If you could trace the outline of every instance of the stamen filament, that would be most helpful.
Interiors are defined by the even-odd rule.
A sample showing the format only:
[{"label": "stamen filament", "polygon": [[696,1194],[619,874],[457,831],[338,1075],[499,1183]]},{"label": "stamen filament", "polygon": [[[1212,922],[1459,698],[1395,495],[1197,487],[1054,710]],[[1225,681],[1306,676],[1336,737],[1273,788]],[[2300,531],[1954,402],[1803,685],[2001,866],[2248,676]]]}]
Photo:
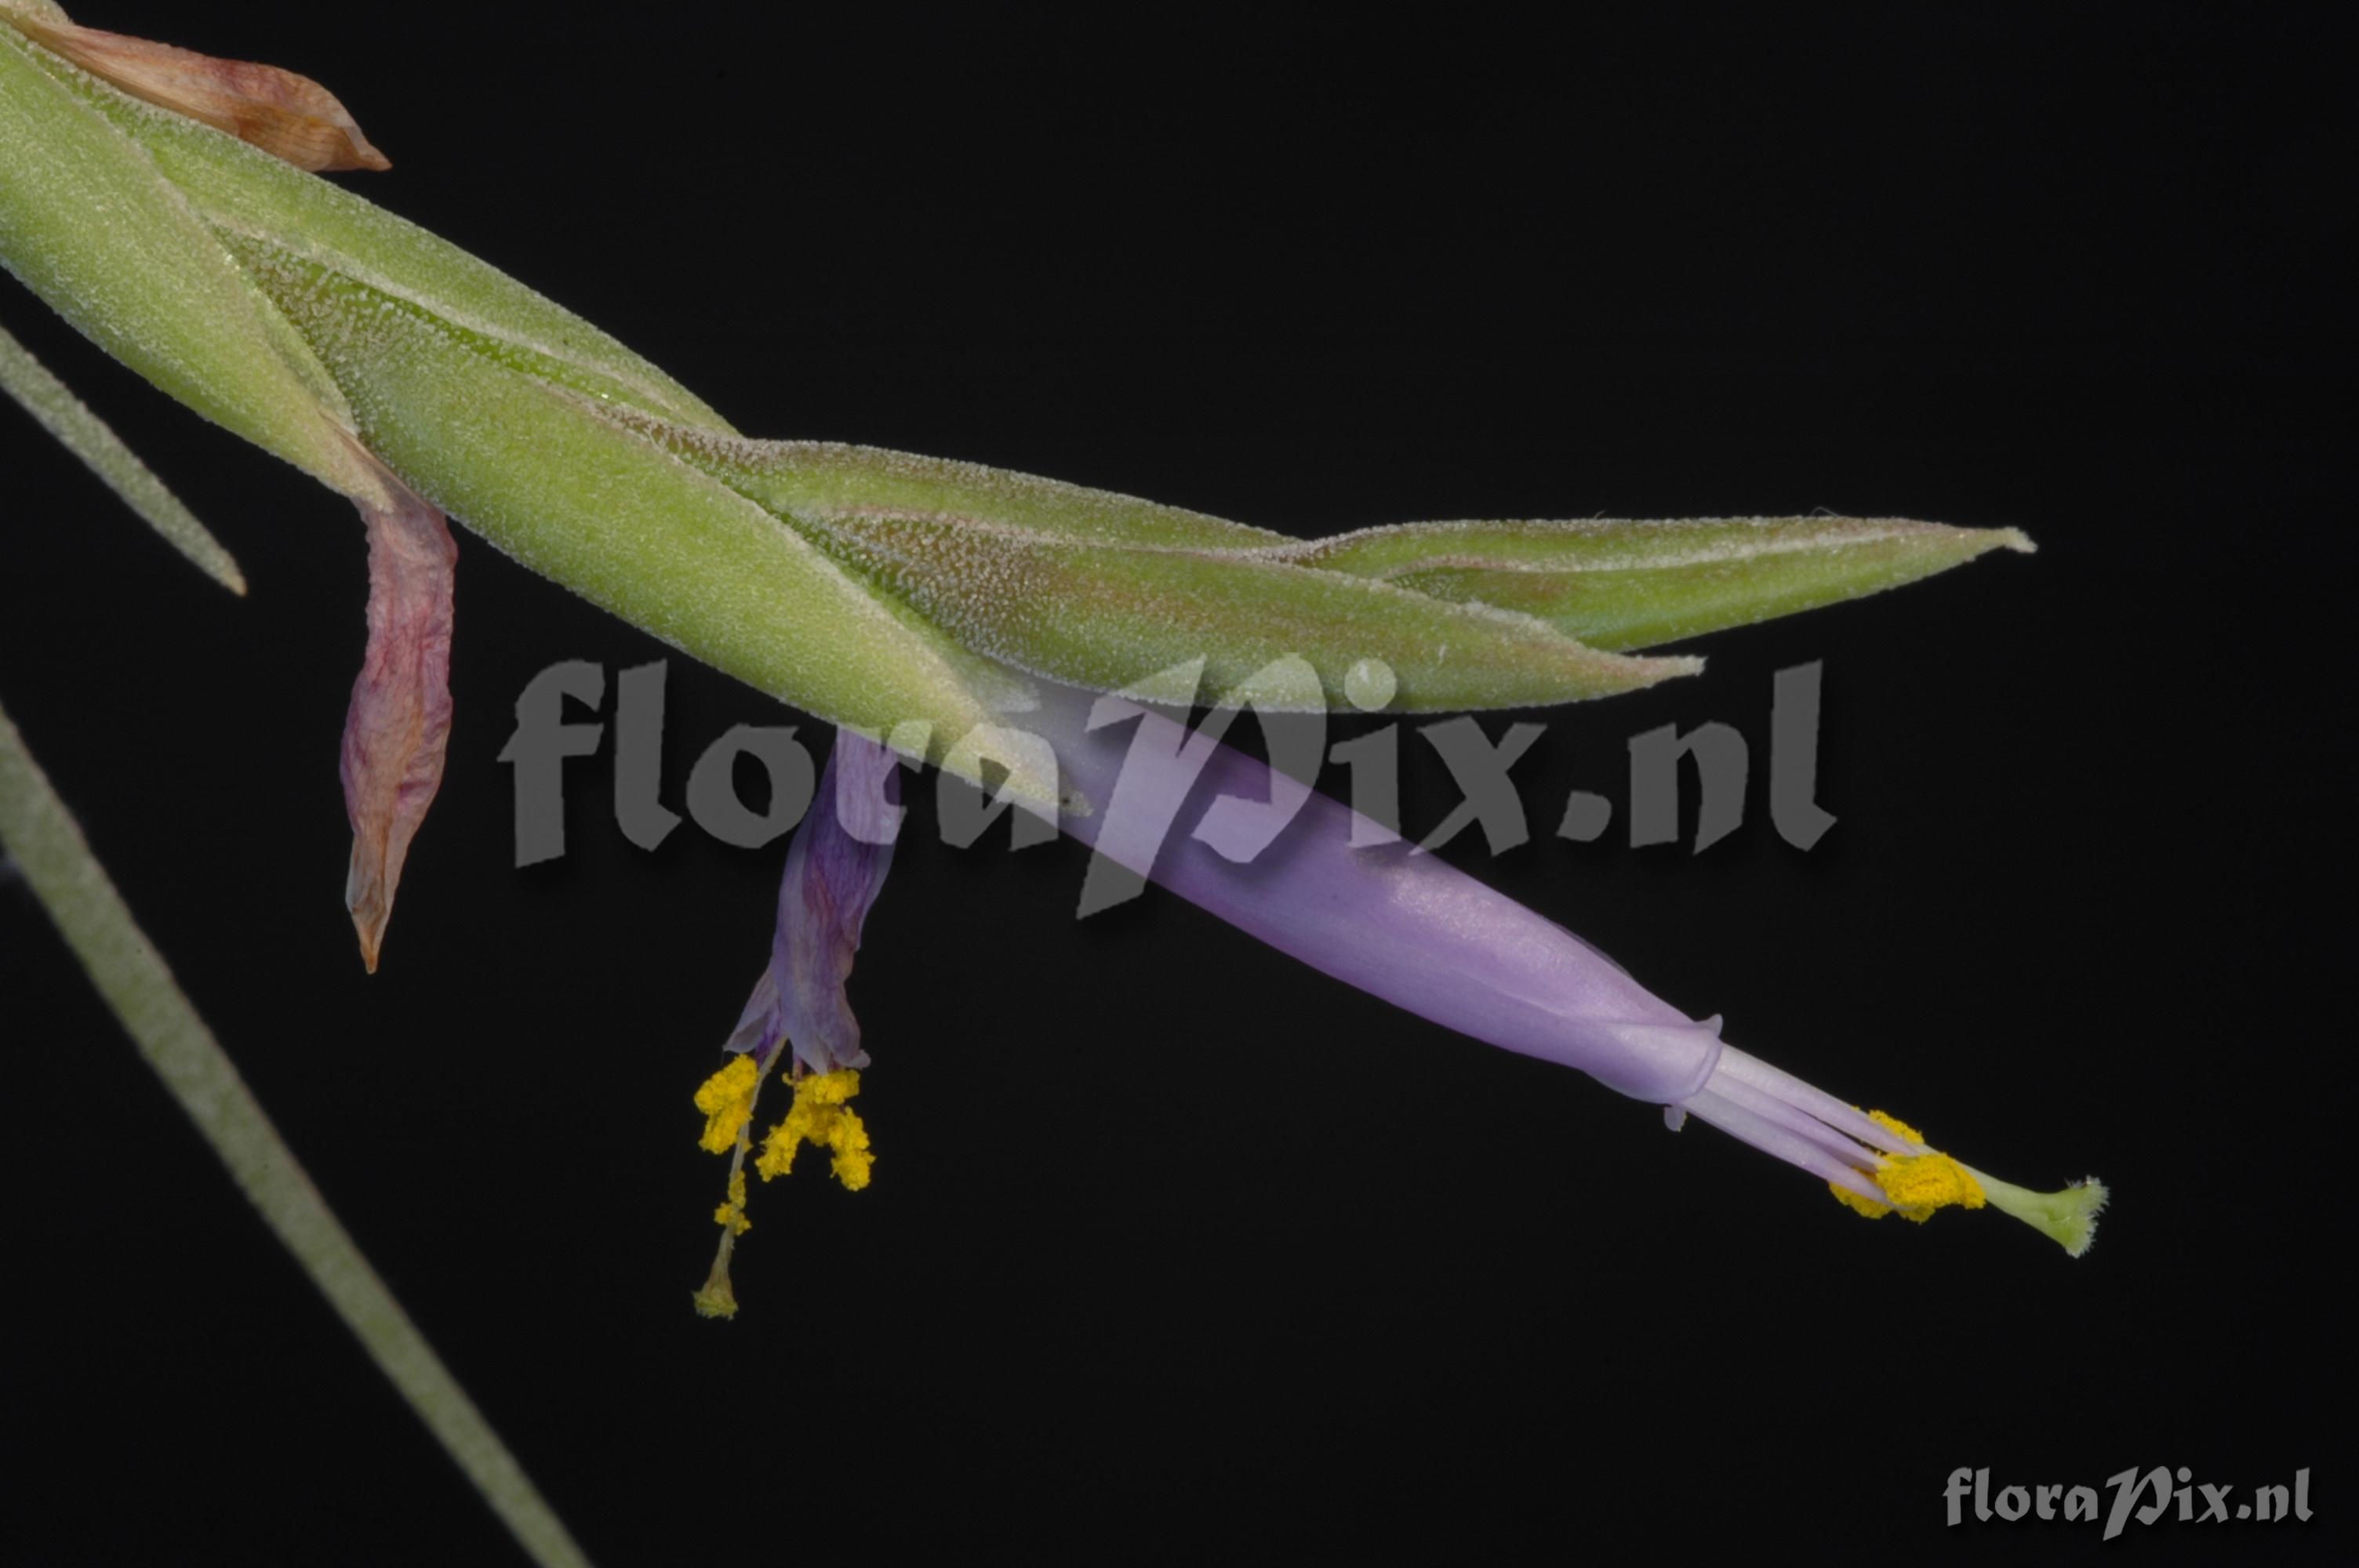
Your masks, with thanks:
[{"label": "stamen filament", "polygon": [[1857,1108],[1776,1067],[1733,1046],[1723,1046],[1714,1077],[1723,1075],[1759,1089],[1874,1149],[1894,1154],[1924,1153],[1924,1146],[1911,1142]]},{"label": "stamen filament", "polygon": [[2052,1193],[2037,1192],[1997,1180],[1926,1144],[1913,1129],[1881,1112],[1864,1112],[1724,1044],[1703,1090],[1668,1108],[1690,1113],[1751,1145],[1826,1181],[1838,1198],[1870,1218],[1894,1213],[1920,1223],[1943,1207],[1994,1207],[2035,1227],[2077,1258],[2086,1251],[2109,1194],[2093,1178]]},{"label": "stamen filament", "polygon": [[759,1058],[753,1087],[747,1098],[748,1114],[737,1130],[732,1151],[726,1188],[731,1199],[720,1208],[722,1234],[706,1283],[694,1295],[694,1304],[700,1316],[731,1318],[738,1309],[729,1271],[736,1239],[746,1227],[743,1217],[744,1166],[752,1143],[750,1107],[758,1102],[762,1088],[778,1060],[790,1054],[781,1043]]},{"label": "stamen filament", "polygon": [[1682,1103],[1685,1109],[1737,1139],[1873,1203],[1885,1203],[1884,1194],[1864,1171],[1726,1098],[1715,1088],[1704,1090]]},{"label": "stamen filament", "polygon": [[1732,1076],[1712,1085],[1714,1094],[1810,1141],[1849,1166],[1858,1168],[1872,1164],[1878,1152],[1864,1147],[1860,1141],[1788,1103]]}]

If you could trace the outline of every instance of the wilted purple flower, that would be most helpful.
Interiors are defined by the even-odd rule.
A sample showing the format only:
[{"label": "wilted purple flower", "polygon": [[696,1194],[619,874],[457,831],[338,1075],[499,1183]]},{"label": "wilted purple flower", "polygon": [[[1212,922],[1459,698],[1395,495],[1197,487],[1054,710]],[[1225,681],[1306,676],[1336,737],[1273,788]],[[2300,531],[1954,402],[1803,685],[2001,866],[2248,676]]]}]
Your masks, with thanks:
[{"label": "wilted purple flower", "polygon": [[725,1048],[734,1053],[750,1053],[764,1065],[782,1040],[789,1044],[798,1065],[813,1074],[864,1067],[869,1064],[844,989],[865,919],[889,869],[900,824],[895,753],[853,730],[839,730],[808,814],[790,842],[782,880],[771,957]]},{"label": "wilted purple flower", "polygon": [[700,1087],[694,1103],[707,1117],[702,1147],[732,1157],[727,1195],[714,1214],[723,1231],[708,1281],[694,1300],[705,1315],[728,1316],[736,1311],[728,1269],[736,1238],[747,1229],[745,1165],[756,1099],[774,1067],[788,1060],[795,1098],[786,1117],[766,1134],[756,1169],[766,1180],[787,1172],[806,1141],[830,1150],[837,1178],[853,1191],[866,1186],[873,1162],[866,1129],[847,1102],[859,1092],[859,1070],[869,1063],[844,991],[865,919],[889,869],[902,815],[897,804],[897,762],[893,752],[850,729],[840,729],[810,806],[789,847],[780,888],[771,956],[726,1045],[734,1059]]}]

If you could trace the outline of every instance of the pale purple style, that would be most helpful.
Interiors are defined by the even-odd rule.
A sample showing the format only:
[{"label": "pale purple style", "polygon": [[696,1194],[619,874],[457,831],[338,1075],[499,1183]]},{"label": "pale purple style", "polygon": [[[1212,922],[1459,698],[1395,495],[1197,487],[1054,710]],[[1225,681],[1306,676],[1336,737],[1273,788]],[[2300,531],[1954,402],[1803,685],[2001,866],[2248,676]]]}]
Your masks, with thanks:
[{"label": "pale purple style", "polygon": [[902,814],[896,803],[897,764],[895,753],[851,730],[839,730],[810,809],[789,845],[780,890],[771,957],[725,1048],[735,1053],[752,1052],[765,1065],[782,1039],[790,1043],[796,1061],[814,1074],[865,1066],[868,1061],[844,989],[864,925],[889,869]]}]

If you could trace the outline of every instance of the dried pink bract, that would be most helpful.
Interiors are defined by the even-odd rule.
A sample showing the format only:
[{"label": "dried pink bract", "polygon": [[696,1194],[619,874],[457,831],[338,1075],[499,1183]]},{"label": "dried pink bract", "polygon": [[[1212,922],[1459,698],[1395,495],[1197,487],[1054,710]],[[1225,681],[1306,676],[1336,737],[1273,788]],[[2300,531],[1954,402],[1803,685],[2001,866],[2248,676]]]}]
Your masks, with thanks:
[{"label": "dried pink bract", "polygon": [[353,838],[346,896],[367,969],[374,972],[408,846],[441,783],[452,708],[449,684],[456,546],[442,513],[388,478],[389,505],[361,504],[369,539],[368,641],[362,671],[353,687],[343,738],[340,770]]}]

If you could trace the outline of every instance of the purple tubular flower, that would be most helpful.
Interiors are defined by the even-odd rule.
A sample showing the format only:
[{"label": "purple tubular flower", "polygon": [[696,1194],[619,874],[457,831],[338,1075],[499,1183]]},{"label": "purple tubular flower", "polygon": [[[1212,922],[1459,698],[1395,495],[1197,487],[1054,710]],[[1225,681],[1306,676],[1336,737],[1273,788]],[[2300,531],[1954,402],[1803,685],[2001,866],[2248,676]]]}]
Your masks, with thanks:
[{"label": "purple tubular flower", "polygon": [[[1282,952],[1430,1021],[1509,1050],[1577,1068],[1621,1094],[1662,1106],[1674,1131],[1691,1114],[1827,1183],[1838,1200],[1872,1218],[1894,1212],[1920,1222],[1943,1206],[1995,1207],[2038,1228],[2077,1257],[2090,1244],[2107,1191],[2091,1180],[2051,1194],[2027,1191],[1962,1165],[1892,1117],[1860,1110],[1722,1042],[1719,1019],[1690,1020],[1578,936],[1384,830],[1359,813],[1139,701],[1043,684],[1038,705],[1022,716],[1030,745],[1047,744],[1068,793],[1059,825],[1110,863],[1160,884]],[[792,1043],[799,1098],[772,1141],[834,1140],[847,1186],[867,1183],[867,1135],[842,1108],[867,1061],[843,991],[864,921],[885,878],[898,822],[896,752],[851,730],[840,730],[813,805],[788,853],[772,957],[728,1044],[742,1058],[699,1090],[709,1150],[734,1152],[730,1197],[714,1215],[724,1232],[699,1310],[723,1315],[736,1310],[726,1271],[735,1236],[745,1227],[742,1173],[753,1102],[784,1038]]]},{"label": "purple tubular flower", "polygon": [[902,815],[897,804],[898,761],[890,750],[852,730],[840,728],[810,806],[788,849],[781,886],[771,957],[725,1048],[734,1053],[751,1053],[764,1067],[782,1039],[790,1044],[796,1063],[813,1074],[865,1066],[868,1061],[844,990],[864,921],[887,875]]},{"label": "purple tubular flower", "polygon": [[[1931,1149],[1905,1123],[1851,1106],[1720,1041],[1718,1017],[1695,1022],[1649,992],[1590,944],[1437,859],[1395,840],[1352,809],[1129,699],[1052,687],[1023,723],[1054,749],[1066,783],[1089,799],[1089,811],[1068,810],[1060,826],[1103,855],[1314,968],[1433,1022],[1504,1048],[1580,1069],[1619,1093],[1663,1106],[1673,1130],[1690,1114],[1825,1181],[1848,1206],[1872,1217],[1894,1211],[1920,1221],[1943,1206],[1994,1206],[2042,1230],[2077,1257],[2089,1244],[2107,1192],[2093,1180],[2044,1195],[2003,1183]],[[1200,825],[1221,795],[1243,803],[1300,801],[1293,817],[1261,853],[1241,863],[1215,848]]]},{"label": "purple tubular flower", "polygon": [[[1044,694],[1043,706],[1020,720],[1054,748],[1065,781],[1093,803],[1090,814],[1065,813],[1060,825],[1076,838],[1284,953],[1430,1021],[1496,1045],[1580,1069],[1622,1093],[1658,1104],[1680,1103],[1703,1089],[1723,1054],[1716,1019],[1697,1022],[1645,989],[1609,958],[1568,931],[1436,858],[1400,842],[1369,843],[1381,830],[1349,806],[1277,775],[1266,764],[1123,697],[1095,698],[1066,687]],[[1299,812],[1274,842],[1247,863],[1234,862],[1191,834],[1194,825],[1219,795],[1249,802],[1300,798]],[[1153,827],[1170,824],[1158,853]]]}]

